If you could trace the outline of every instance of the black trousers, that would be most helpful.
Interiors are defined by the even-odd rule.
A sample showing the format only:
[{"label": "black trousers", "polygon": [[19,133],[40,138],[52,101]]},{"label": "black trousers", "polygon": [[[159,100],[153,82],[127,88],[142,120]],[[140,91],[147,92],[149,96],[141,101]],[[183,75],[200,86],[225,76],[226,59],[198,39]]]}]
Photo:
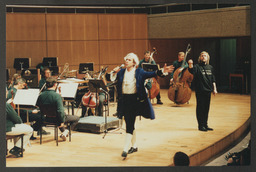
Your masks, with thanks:
[{"label": "black trousers", "polygon": [[160,91],[156,97],[159,102],[161,98],[160,93]]},{"label": "black trousers", "polygon": [[123,94],[124,115],[124,119],[126,124],[126,133],[134,134],[133,133],[133,132],[135,128],[135,123],[136,117],[138,106],[137,95],[135,94]]},{"label": "black trousers", "polygon": [[198,123],[198,127],[207,127],[208,116],[210,105],[211,96],[211,92],[204,92],[202,93],[196,93],[196,99],[197,103],[196,110],[196,114]]}]

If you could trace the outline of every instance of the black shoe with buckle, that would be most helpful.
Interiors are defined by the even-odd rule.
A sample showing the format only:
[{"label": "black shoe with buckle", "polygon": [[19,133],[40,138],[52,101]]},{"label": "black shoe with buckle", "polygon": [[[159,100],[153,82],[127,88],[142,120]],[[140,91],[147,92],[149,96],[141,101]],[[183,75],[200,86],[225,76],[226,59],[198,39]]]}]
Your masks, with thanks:
[{"label": "black shoe with buckle", "polygon": [[157,100],[157,104],[163,105],[162,104],[164,103],[160,100]]},{"label": "black shoe with buckle", "polygon": [[126,158],[127,156],[127,152],[123,151],[121,155],[122,157]]},{"label": "black shoe with buckle", "polygon": [[138,150],[138,148],[135,148],[131,147],[128,152],[128,154],[130,154],[134,152],[137,152]]},{"label": "black shoe with buckle", "polygon": [[[17,157],[22,157],[22,152],[21,148],[20,148],[16,146],[15,146],[8,152],[16,156]],[[23,153],[25,150],[26,149],[23,149]]]}]

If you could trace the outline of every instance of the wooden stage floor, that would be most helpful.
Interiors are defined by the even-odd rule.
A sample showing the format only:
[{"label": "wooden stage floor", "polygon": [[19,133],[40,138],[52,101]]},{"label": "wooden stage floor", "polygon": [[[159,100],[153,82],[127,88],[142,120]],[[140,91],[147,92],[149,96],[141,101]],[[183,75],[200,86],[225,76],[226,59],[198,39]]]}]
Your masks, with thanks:
[{"label": "wooden stage floor", "polygon": [[[138,152],[128,155],[127,160],[122,160],[121,155],[125,138],[125,130],[120,130],[122,134],[110,131],[103,140],[104,133],[100,134],[72,131],[72,141],[60,142],[58,148],[53,138],[53,132],[52,128],[46,128],[47,131],[51,131],[51,135],[43,136],[43,145],[39,144],[39,137],[35,140],[31,142],[31,147],[27,147],[23,158],[14,158],[10,155],[7,155],[6,162],[6,167],[113,167],[136,166],[167,166],[173,163],[172,158],[176,151],[182,151],[186,153],[190,156],[191,166],[198,166],[217,153],[239,138],[250,124],[250,95],[230,94],[222,93],[212,96],[209,117],[209,126],[215,129],[214,131],[202,132],[198,131],[195,111],[196,107],[196,101],[194,91],[188,104],[177,106],[167,98],[167,90],[161,89],[161,95],[164,105],[159,105],[153,104],[156,116],[156,120],[142,119],[137,118],[136,125]],[[116,112],[116,103],[110,103],[110,116]],[[13,146],[13,142],[8,142],[9,149]],[[80,111],[78,111],[77,116],[80,116]],[[126,128],[124,122],[122,128]]]}]

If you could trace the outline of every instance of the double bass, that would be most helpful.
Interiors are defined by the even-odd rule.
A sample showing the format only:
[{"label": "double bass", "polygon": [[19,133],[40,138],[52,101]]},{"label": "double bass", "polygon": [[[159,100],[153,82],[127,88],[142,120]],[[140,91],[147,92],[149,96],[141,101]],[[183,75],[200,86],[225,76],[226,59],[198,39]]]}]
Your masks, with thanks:
[{"label": "double bass", "polygon": [[[154,77],[148,80],[148,82],[151,82],[151,86],[152,85],[149,91],[149,98],[152,99],[153,99],[159,94],[160,90],[160,86],[158,82],[157,81],[157,77]],[[153,51],[150,56],[149,63],[150,65],[151,63],[154,59],[153,58],[154,53],[156,53],[156,49],[154,48],[153,47]]]},{"label": "double bass", "polygon": [[175,70],[173,77],[173,81],[170,86],[168,92],[168,98],[172,101],[177,104],[183,104],[189,101],[190,100],[192,91],[191,92],[190,83],[191,83],[193,79],[193,75],[187,70],[189,69],[185,69],[181,72],[180,73],[180,69],[184,67],[185,65],[187,54],[190,52],[191,48],[190,44],[188,44],[184,59],[182,63],[181,67]]}]

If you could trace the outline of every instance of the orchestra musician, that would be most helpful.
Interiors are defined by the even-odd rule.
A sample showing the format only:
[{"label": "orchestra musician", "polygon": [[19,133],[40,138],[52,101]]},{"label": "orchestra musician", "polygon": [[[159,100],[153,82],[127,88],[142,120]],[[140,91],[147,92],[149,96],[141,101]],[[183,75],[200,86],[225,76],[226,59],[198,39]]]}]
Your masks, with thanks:
[{"label": "orchestra musician", "polygon": [[195,90],[196,96],[196,100],[197,104],[196,109],[196,113],[198,124],[198,130],[206,132],[207,131],[212,131],[213,129],[209,127],[208,126],[208,116],[210,105],[211,96],[211,92],[213,92],[214,97],[217,93],[217,90],[215,77],[214,75],[213,68],[209,63],[210,57],[207,51],[202,51],[198,59],[198,64],[197,64],[193,66],[193,60],[190,59],[188,62],[189,64],[189,72],[194,75]]},{"label": "orchestra musician", "polygon": [[[142,68],[142,64],[145,63],[149,63],[150,61],[150,57],[151,59],[150,55],[150,51],[145,51],[144,53],[144,57],[139,63],[139,68]],[[156,95],[157,100],[157,104],[158,104],[162,105],[164,103],[161,101],[160,90],[157,96]],[[148,81],[145,87],[148,89],[146,90],[150,90],[152,86],[150,81]],[[157,63],[153,60],[151,60],[151,64],[155,64]]]},{"label": "orchestra musician", "polygon": [[40,108],[41,105],[50,105],[48,104],[56,105],[57,113],[59,118],[58,121],[60,125],[59,128],[62,133],[61,132],[60,138],[62,138],[65,142],[66,140],[67,135],[68,137],[69,130],[65,129],[64,124],[65,123],[71,123],[71,127],[74,128],[74,127],[77,123],[79,119],[80,118],[74,115],[66,115],[64,111],[63,103],[62,98],[60,95],[61,94],[56,93],[57,85],[57,79],[53,77],[48,77],[46,80],[46,87],[47,89],[40,94],[37,100],[37,101],[36,105]]},{"label": "orchestra musician", "polygon": [[[171,76],[170,83],[173,82],[173,77],[174,73],[176,70],[177,69],[180,68],[183,62],[185,55],[185,53],[183,52],[179,52],[178,55],[178,60],[177,60],[173,62],[174,70],[170,75]],[[184,69],[188,68],[188,64],[189,63],[185,62],[184,67],[180,69],[179,69],[179,73],[183,71]]]},{"label": "orchestra musician", "polygon": [[[151,72],[146,72],[141,68],[137,68],[139,61],[137,55],[133,53],[129,53],[124,57],[125,63],[125,68],[121,69],[118,67],[114,68],[112,73],[110,77],[112,81],[117,80],[118,103],[117,106],[117,116],[121,119],[124,115],[124,119],[126,124],[126,133],[125,144],[121,156],[126,158],[128,154],[139,151],[136,144],[136,139],[135,124],[136,116],[141,115],[146,118],[153,119],[155,118],[154,112],[152,106],[146,93],[144,84],[146,79],[154,77],[158,75],[162,77],[173,71],[173,67],[164,65],[164,69]],[[129,149],[130,142],[133,146]]]},{"label": "orchestra musician", "polygon": [[[12,100],[11,99],[7,102],[6,103],[6,135],[17,135],[24,134],[23,138],[23,142],[24,148],[25,149],[27,144],[29,143],[29,140],[32,135],[33,131],[33,129],[31,126],[24,124],[23,124],[22,120],[18,115],[17,113],[10,104],[10,103]],[[21,157],[22,153],[21,146],[21,138],[14,138],[14,146],[9,152],[17,157]]]},{"label": "orchestra musician", "polygon": [[[45,85],[46,81],[47,78],[51,77],[51,72],[49,68],[45,67],[44,69],[43,67],[42,73],[42,77],[40,81],[39,82],[39,89],[41,90],[44,85]],[[42,91],[46,90],[45,86]]]},{"label": "orchestra musician", "polygon": [[[27,111],[28,111],[29,118],[29,122],[35,122],[32,127],[33,127],[34,131],[37,131],[37,135],[40,135],[40,129],[41,123],[42,121],[40,112],[36,109],[32,110],[27,110],[20,109],[20,116],[22,120],[24,123],[27,122]],[[7,99],[8,100],[14,98],[16,93],[18,89],[22,89],[25,88],[26,82],[24,78],[18,78],[14,83],[13,89],[12,87],[8,92]],[[45,130],[42,130],[42,134],[46,135],[50,134],[50,132],[46,132]],[[35,138],[35,137],[31,137],[32,140],[37,138]]]},{"label": "orchestra musician", "polygon": [[12,87],[13,88],[15,81],[19,78],[21,78],[21,75],[17,73],[16,72],[13,76],[11,81],[8,87],[8,89],[9,91]]},{"label": "orchestra musician", "polygon": [[[98,93],[99,97],[98,95],[99,100],[99,104],[100,105],[96,106],[97,115],[99,116],[103,116],[103,103],[105,100],[105,94],[102,92]],[[82,106],[81,117],[79,118],[87,116],[92,116],[93,114],[91,108],[89,108],[87,115],[86,113],[88,108],[81,103]],[[86,79],[90,79],[92,78],[90,74],[88,73],[86,73],[84,77]]]}]

